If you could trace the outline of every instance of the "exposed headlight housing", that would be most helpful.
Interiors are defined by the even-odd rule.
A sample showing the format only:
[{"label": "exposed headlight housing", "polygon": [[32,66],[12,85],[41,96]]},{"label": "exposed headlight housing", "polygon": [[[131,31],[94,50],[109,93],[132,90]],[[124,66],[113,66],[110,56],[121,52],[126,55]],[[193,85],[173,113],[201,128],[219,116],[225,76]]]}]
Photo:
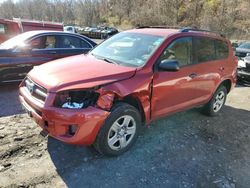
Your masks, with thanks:
[{"label": "exposed headlight housing", "polygon": [[96,92],[93,90],[70,90],[72,91],[67,91],[59,92],[56,97],[54,104],[55,107],[71,109],[81,109],[89,107],[87,106],[95,105],[98,98],[100,94]]}]

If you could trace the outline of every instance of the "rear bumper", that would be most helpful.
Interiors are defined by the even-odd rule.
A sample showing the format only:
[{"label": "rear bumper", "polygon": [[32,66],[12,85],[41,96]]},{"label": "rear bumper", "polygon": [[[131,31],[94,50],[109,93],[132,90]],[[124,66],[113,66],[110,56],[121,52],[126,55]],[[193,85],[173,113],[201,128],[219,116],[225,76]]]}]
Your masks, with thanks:
[{"label": "rear bumper", "polygon": [[[109,114],[109,112],[96,108],[91,106],[85,109],[64,109],[52,107],[47,106],[40,103],[35,99],[22,87],[20,87],[19,94],[19,98],[21,103],[28,113],[30,117],[32,117],[37,124],[51,136],[66,143],[80,145],[89,145],[93,144],[98,133],[105,120]],[[71,125],[77,126],[76,132],[72,135],[69,131]]]}]

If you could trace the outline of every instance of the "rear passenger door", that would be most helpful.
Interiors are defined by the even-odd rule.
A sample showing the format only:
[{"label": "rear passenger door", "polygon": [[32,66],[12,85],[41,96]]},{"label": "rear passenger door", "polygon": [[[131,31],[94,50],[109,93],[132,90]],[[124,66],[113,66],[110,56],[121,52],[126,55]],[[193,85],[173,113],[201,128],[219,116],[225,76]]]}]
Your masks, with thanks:
[{"label": "rear passenger door", "polygon": [[61,56],[61,57],[65,57],[75,55],[88,53],[87,52],[92,49],[92,46],[87,41],[80,37],[73,36],[67,35],[59,35],[58,37],[57,50],[57,54]]},{"label": "rear passenger door", "polygon": [[196,85],[199,90],[199,92],[203,97],[203,101],[206,101],[205,102],[209,100],[216,87],[220,81],[224,73],[226,60],[224,59],[228,57],[228,48],[226,43],[220,40],[215,39],[206,37],[194,37],[194,55],[196,66],[196,71],[197,75],[196,80]]}]

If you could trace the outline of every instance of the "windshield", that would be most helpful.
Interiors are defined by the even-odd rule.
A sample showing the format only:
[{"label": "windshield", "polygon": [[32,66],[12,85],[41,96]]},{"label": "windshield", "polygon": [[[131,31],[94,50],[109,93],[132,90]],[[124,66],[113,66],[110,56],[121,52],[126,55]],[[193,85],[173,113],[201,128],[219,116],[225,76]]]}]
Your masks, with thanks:
[{"label": "windshield", "polygon": [[0,45],[0,49],[11,49],[17,46],[20,46],[25,45],[25,41],[32,36],[31,35],[30,33],[24,33],[19,35],[18,35],[6,41]]},{"label": "windshield", "polygon": [[240,45],[239,48],[243,48],[250,49],[250,43],[244,43]]},{"label": "windshield", "polygon": [[133,33],[123,32],[125,33],[120,33],[105,41],[98,46],[90,52],[90,54],[98,58],[99,58],[120,64],[126,66],[139,67],[144,65],[149,58],[164,40],[164,38],[160,36],[149,35],[137,33]]}]

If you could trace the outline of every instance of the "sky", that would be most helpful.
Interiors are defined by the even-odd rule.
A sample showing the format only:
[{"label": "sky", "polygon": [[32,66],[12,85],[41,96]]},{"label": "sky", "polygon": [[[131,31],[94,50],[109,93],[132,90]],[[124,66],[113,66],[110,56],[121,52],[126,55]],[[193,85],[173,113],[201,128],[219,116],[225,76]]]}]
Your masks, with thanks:
[{"label": "sky", "polygon": [[[7,0],[0,0],[0,4],[1,3],[5,1],[9,1]],[[17,2],[19,0],[12,0],[13,2]]]}]

